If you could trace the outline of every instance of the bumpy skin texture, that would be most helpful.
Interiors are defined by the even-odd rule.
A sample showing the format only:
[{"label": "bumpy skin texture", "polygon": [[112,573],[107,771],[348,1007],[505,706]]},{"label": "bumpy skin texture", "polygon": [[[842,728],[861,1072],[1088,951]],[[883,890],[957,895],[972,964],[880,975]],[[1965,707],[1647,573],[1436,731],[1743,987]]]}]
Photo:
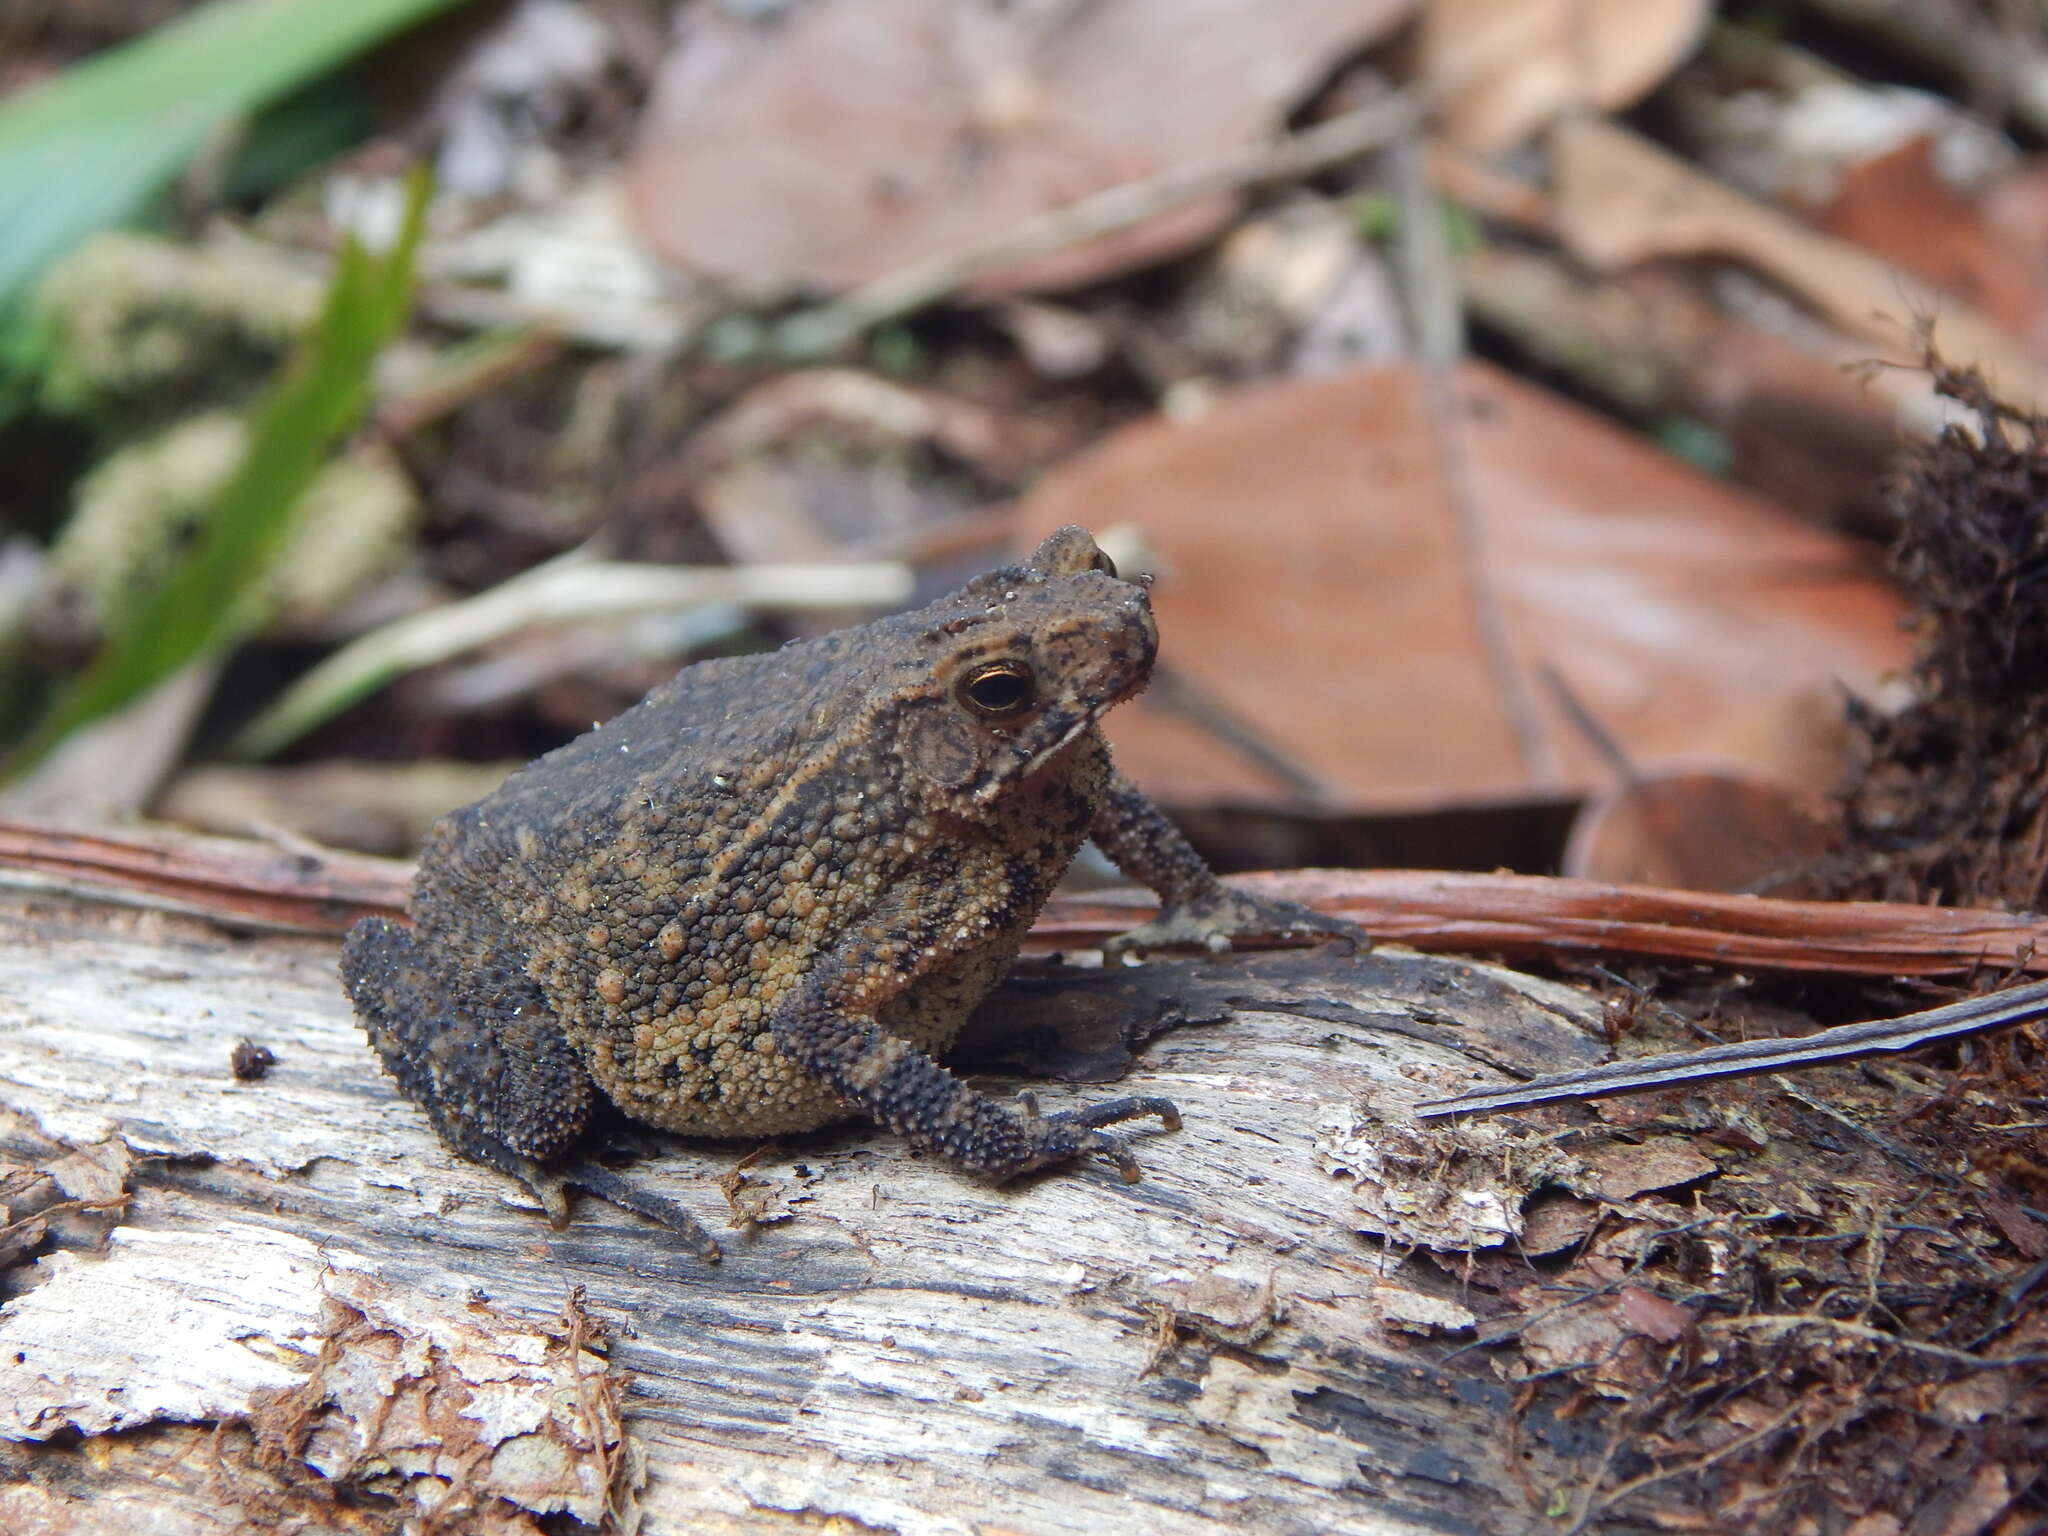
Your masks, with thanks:
[{"label": "bumpy skin texture", "polygon": [[634,1120],[705,1136],[772,1136],[862,1113],[966,1170],[998,1180],[1094,1151],[1136,1176],[1135,1162],[1100,1126],[1147,1113],[1178,1123],[1166,1100],[1125,1098],[1062,1116],[1010,1109],[964,1086],[932,1061],[1003,972],[1079,844],[1091,834],[1120,866],[1161,893],[1166,911],[1127,940],[1144,947],[1345,931],[1303,909],[1256,901],[1224,888],[1157,810],[1114,772],[1095,721],[1147,682],[1157,641],[1145,590],[1119,579],[1082,529],[1059,530],[1025,564],[993,572],[926,608],[760,655],[698,663],[601,728],[540,759],[431,831],[411,898],[412,928],[366,919],[348,935],[342,978],[385,1065],[454,1149],[522,1177],[563,1214],[547,1165],[571,1149],[601,1092]]}]

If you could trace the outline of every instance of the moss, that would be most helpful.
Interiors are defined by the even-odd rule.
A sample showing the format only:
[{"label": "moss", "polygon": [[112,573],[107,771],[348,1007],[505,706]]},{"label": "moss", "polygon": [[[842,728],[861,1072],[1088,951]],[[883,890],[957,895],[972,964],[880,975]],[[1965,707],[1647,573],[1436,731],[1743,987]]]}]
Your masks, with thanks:
[{"label": "moss", "polygon": [[[248,448],[247,424],[233,412],[215,411],[188,418],[112,454],[80,483],[72,516],[51,551],[49,590],[38,625],[44,640],[62,651],[88,646],[166,579],[177,556],[189,543]],[[409,546],[417,515],[417,501],[407,477],[382,452],[360,451],[324,466],[298,504],[297,528],[269,587],[251,598],[280,613],[287,623],[304,624],[330,611],[372,578],[388,570]]]},{"label": "moss", "polygon": [[91,416],[171,401],[195,388],[218,400],[258,385],[318,311],[322,292],[321,279],[254,250],[221,245],[187,246],[140,234],[114,233],[95,238],[53,270],[40,289],[38,305],[53,337],[54,355],[43,389],[44,405],[58,414]]}]

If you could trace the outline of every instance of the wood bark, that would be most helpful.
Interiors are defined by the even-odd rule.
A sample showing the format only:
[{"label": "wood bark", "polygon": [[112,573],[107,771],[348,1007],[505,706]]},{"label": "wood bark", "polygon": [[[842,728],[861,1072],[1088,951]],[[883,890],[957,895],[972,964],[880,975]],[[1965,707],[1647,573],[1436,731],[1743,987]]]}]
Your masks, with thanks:
[{"label": "wood bark", "polygon": [[[1069,1079],[1037,1085],[1047,1109],[1121,1092],[1172,1096],[1185,1127],[1137,1138],[1146,1178],[1129,1187],[1098,1163],[1000,1190],[974,1183],[858,1123],[767,1148],[655,1138],[629,1176],[699,1211],[727,1248],[713,1268],[643,1220],[585,1197],[557,1231],[504,1178],[450,1155],[377,1068],[336,984],[331,939],[239,936],[200,920],[31,896],[0,903],[0,1159],[0,1324],[0,1529],[20,1533],[221,1533],[248,1530],[540,1531],[543,1515],[654,1533],[880,1529],[918,1536],[974,1532],[1524,1532],[1541,1528],[1551,1456],[1578,1452],[1573,1425],[1524,1416],[1469,1334],[1474,1318],[1443,1274],[1374,1245],[1392,1183],[1359,1174],[1408,1104],[1468,1085],[1479,1061],[1535,1073],[1597,1060],[1599,1009],[1581,993],[1495,968],[1389,948],[1356,957],[1334,950],[1035,971],[999,992],[973,1030],[979,1071],[1021,1060]],[[1436,1131],[1414,1140],[1416,1185],[1465,1220],[1517,1221],[1484,1184],[1446,1186]],[[267,1076],[238,1081],[229,1054],[246,1037],[276,1054]],[[1129,1069],[1113,1090],[1074,1084]]]},{"label": "wood bark", "polygon": [[[1318,869],[1237,876],[1247,886],[1349,918],[1374,934],[1425,949],[1551,959],[1622,958],[1699,961],[1734,968],[1888,976],[1970,975],[1985,968],[2048,972],[2048,923],[2036,915],[1882,902],[1801,901],[1556,877],[1421,870]],[[114,897],[123,892],[153,908],[186,911],[262,928],[340,935],[361,915],[400,915],[411,864],[325,848],[291,847],[157,829],[143,832],[83,831],[0,818],[0,885]],[[1035,925],[1028,945],[1037,952],[1092,946],[1149,918],[1157,908],[1150,893],[1130,890],[1081,895],[1056,894]]]}]

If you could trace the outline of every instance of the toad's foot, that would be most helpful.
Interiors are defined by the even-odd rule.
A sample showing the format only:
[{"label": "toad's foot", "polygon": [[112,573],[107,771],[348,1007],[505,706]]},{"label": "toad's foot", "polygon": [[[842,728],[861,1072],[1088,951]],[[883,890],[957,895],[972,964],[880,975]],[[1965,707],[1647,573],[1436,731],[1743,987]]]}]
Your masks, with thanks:
[{"label": "toad's foot", "polygon": [[660,1225],[684,1240],[708,1264],[720,1263],[722,1251],[713,1237],[686,1208],[589,1159],[575,1159],[553,1167],[528,1162],[514,1173],[542,1205],[552,1226],[558,1229],[567,1226],[571,1211],[567,1191],[572,1187]]},{"label": "toad's foot", "polygon": [[999,1183],[1025,1173],[1071,1161],[1085,1154],[1101,1155],[1115,1165],[1125,1183],[1138,1183],[1142,1172],[1133,1154],[1121,1139],[1104,1133],[1099,1127],[1156,1114],[1165,1130],[1174,1131],[1182,1126],[1178,1109],[1169,1099],[1153,1096],[1128,1096],[1050,1115],[1041,1114],[1035,1094],[1020,1093],[1017,1100],[1023,1112],[1017,1124],[1024,1133],[1026,1146],[1013,1162],[990,1170]]},{"label": "toad's foot", "polygon": [[1293,946],[1339,939],[1355,952],[1371,948],[1371,938],[1355,924],[1296,903],[1254,895],[1219,883],[1212,890],[1163,909],[1155,919],[1107,941],[1102,947],[1106,956],[1174,949],[1204,949],[1215,954],[1230,953],[1236,941],[1252,940]]}]

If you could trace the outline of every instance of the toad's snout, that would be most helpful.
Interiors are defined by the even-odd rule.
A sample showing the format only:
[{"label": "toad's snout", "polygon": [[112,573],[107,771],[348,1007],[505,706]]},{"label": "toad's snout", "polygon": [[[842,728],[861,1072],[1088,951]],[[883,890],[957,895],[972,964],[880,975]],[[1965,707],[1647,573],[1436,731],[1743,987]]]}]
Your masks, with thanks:
[{"label": "toad's snout", "polygon": [[1145,590],[1125,583],[1115,583],[1124,589],[1110,601],[1057,627],[1041,637],[1041,659],[1051,675],[1068,679],[1075,703],[1096,714],[1142,690],[1149,678],[1158,651],[1158,633]]}]

